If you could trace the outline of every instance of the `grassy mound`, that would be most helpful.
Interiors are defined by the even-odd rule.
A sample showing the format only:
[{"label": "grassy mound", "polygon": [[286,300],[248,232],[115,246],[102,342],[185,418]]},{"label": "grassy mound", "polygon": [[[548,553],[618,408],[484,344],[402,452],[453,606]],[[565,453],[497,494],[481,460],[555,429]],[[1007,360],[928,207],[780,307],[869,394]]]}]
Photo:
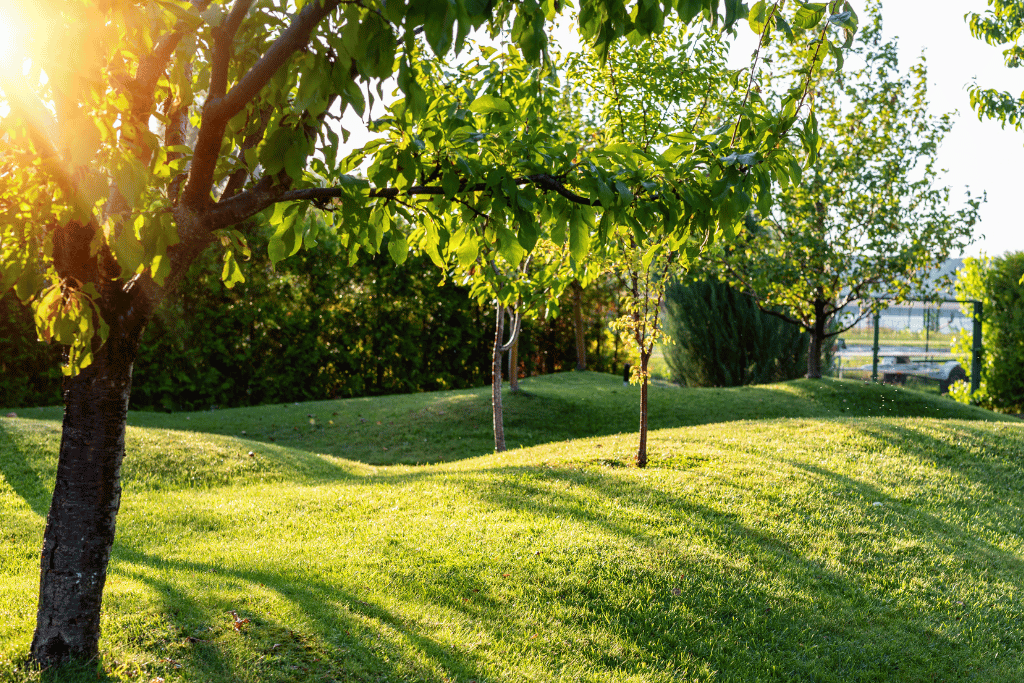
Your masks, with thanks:
[{"label": "grassy mound", "polygon": [[[572,374],[524,381],[527,396],[511,397],[510,441],[540,445],[489,455],[485,392],[458,392],[175,415],[133,414],[130,419],[125,494],[106,595],[103,641],[105,676],[109,680],[222,681],[842,681],[1024,681],[1024,427],[925,394],[848,382],[805,382],[731,390],[658,390],[652,397],[652,421],[664,428],[652,434],[650,470],[630,468],[635,431],[635,389],[598,375]],[[38,553],[60,427],[43,411],[0,423],[0,682],[41,680],[22,666],[34,619]],[[97,680],[94,670],[60,672],[58,680]],[[447,462],[417,467],[393,462]]]}]

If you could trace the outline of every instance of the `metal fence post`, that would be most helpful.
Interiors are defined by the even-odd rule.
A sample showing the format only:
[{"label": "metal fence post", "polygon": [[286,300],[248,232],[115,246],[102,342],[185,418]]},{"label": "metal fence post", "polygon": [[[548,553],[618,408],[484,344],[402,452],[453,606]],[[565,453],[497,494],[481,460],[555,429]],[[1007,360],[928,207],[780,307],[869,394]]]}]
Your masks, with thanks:
[{"label": "metal fence post", "polygon": [[878,382],[879,348],[879,337],[880,311],[876,310],[873,316],[874,333],[873,344],[872,377],[871,375],[872,382]]},{"label": "metal fence post", "polygon": [[973,308],[974,315],[972,337],[972,359],[971,382],[971,393],[972,395],[980,388],[980,380],[982,360],[983,345],[982,334],[982,323],[983,305],[981,301],[973,301]]}]

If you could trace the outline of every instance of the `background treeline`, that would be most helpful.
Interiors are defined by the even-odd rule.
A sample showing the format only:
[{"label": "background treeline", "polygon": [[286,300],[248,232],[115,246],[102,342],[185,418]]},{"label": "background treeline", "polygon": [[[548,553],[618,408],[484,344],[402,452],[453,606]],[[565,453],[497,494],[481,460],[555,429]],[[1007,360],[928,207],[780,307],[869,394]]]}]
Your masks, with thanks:
[{"label": "background treeline", "polygon": [[[448,280],[442,283],[440,271],[424,256],[412,256],[396,267],[383,244],[382,255],[361,254],[351,265],[339,245],[321,244],[321,248],[301,251],[276,266],[243,264],[247,281],[227,290],[220,280],[221,263],[213,253],[197,263],[174,296],[165,301],[146,330],[134,374],[131,407],[138,410],[186,410],[474,387],[490,382],[490,356],[494,330],[494,310],[470,300],[468,288]],[[0,298],[0,407],[60,404],[60,346],[38,343],[30,312],[12,296]],[[519,346],[520,376],[571,370],[576,364],[575,338],[569,293],[560,300],[557,317],[525,323]],[[583,306],[589,370],[617,372],[624,360],[622,347],[608,330],[608,320],[618,315],[615,283],[601,280],[584,289]],[[254,250],[265,247],[249,236]]]}]

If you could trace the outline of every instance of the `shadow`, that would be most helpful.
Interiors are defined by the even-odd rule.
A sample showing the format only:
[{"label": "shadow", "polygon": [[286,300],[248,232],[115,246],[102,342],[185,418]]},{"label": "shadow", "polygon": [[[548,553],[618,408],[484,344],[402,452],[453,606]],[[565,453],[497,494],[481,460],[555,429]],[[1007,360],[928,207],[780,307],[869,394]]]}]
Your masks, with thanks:
[{"label": "shadow", "polygon": [[[184,667],[175,673],[199,680],[263,681],[282,680],[346,681],[351,680],[412,680],[434,683],[482,679],[478,669],[470,659],[430,638],[412,624],[379,604],[362,599],[350,588],[313,579],[307,574],[267,569],[238,569],[216,564],[185,560],[165,560],[122,545],[115,546],[114,559],[117,573],[149,585],[162,599],[165,612],[175,621],[175,642],[181,643],[178,664]],[[261,593],[289,603],[301,613],[300,625],[284,623],[258,604]],[[209,577],[210,595],[201,601],[184,593],[173,581],[175,573]],[[226,603],[217,595],[233,588],[252,594],[245,607]],[[229,611],[237,607],[238,616],[249,620],[233,634]],[[225,617],[215,624],[203,623],[202,615],[213,608]],[[222,646],[225,636],[242,640],[244,645],[234,648]],[[260,653],[254,661],[246,656],[246,651]],[[410,658],[410,649],[420,656]]]},{"label": "shadow", "polygon": [[[12,432],[5,421],[0,420],[0,473],[18,496],[24,500],[35,514],[45,518],[47,514],[52,494],[55,471],[55,460],[50,453],[34,453],[26,443],[20,443],[12,436]],[[50,429],[45,425],[35,424],[24,421],[25,427],[19,427],[19,430],[30,428],[44,430]]]}]

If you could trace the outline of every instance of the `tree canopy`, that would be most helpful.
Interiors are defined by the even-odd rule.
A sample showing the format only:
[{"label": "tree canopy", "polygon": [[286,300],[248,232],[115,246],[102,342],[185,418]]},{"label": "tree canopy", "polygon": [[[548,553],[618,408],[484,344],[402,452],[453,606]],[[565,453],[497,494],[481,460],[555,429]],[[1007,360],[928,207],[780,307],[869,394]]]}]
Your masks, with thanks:
[{"label": "tree canopy", "polygon": [[[767,211],[761,206],[750,216],[746,237],[721,258],[733,284],[757,299],[769,313],[783,317],[811,332],[812,346],[808,355],[808,376],[820,376],[820,346],[824,340],[845,331],[871,312],[892,302],[929,295],[923,289],[930,271],[971,242],[981,198],[968,195],[961,209],[951,207],[951,189],[938,185],[937,150],[952,122],[949,115],[936,117],[927,112],[926,70],[923,61],[913,65],[907,74],[899,71],[895,41],[882,41],[880,14],[876,5],[870,22],[860,31],[854,51],[863,57],[864,66],[844,73],[845,86],[840,93],[819,88],[813,90],[813,111],[809,116],[810,128],[821,141],[820,146],[808,146],[807,167],[788,178],[780,177],[780,191]],[[793,58],[785,49],[776,59],[780,66]],[[848,314],[851,303],[859,306],[858,314]]]}]

